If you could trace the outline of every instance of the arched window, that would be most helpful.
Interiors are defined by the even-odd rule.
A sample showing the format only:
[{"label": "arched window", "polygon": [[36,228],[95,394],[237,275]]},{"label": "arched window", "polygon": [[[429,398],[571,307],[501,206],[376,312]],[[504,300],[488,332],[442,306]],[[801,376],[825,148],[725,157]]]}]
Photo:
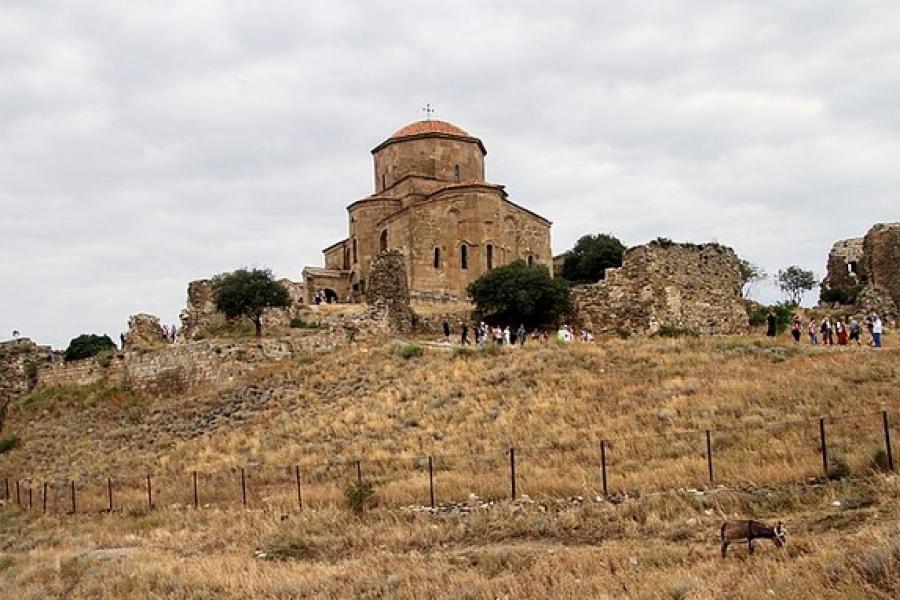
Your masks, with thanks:
[{"label": "arched window", "polygon": [[352,241],[352,256],[353,262],[355,265],[358,261],[357,246],[357,240],[354,238]]},{"label": "arched window", "polygon": [[455,164],[454,167],[454,173],[455,181],[458,182],[460,181],[460,168],[459,164]]},{"label": "arched window", "polygon": [[468,269],[468,245],[464,243],[460,247],[460,263],[461,269]]},{"label": "arched window", "polygon": [[343,270],[347,270],[350,268],[349,259],[350,258],[349,253],[349,249],[345,246],[343,249],[343,253],[342,266]]},{"label": "arched window", "polygon": [[494,248],[492,244],[487,244],[486,249],[486,265],[488,270],[491,270],[493,267],[493,258]]},{"label": "arched window", "polygon": [[382,174],[381,179],[381,188],[382,190],[386,189],[386,178],[385,174]]},{"label": "arched window", "polygon": [[437,270],[441,268],[441,251],[439,247],[435,247],[433,253],[433,268]]},{"label": "arched window", "polygon": [[380,238],[380,251],[386,251],[388,248],[388,233],[387,229],[382,231]]}]

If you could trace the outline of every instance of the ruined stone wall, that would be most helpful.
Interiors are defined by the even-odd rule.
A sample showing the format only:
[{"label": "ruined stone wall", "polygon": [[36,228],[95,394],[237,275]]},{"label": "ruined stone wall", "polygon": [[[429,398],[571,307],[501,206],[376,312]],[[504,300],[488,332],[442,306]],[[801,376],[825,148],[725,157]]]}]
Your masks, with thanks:
[{"label": "ruined stone wall", "polygon": [[368,304],[377,310],[384,311],[383,317],[386,329],[394,333],[406,333],[412,330],[413,314],[410,304],[410,300],[405,259],[402,253],[397,250],[381,252],[373,259],[368,281],[366,297]]},{"label": "ruined stone wall", "polygon": [[622,268],[608,270],[604,280],[595,284],[576,286],[573,290],[573,299],[579,323],[596,333],[625,331],[651,335],[663,327],[683,328],[705,334],[732,334],[748,332],[749,318],[741,295],[742,283],[739,259],[732,249],[718,244],[662,244],[653,243],[629,249],[624,255]]},{"label": "ruined stone wall", "polygon": [[50,362],[53,358],[53,352],[49,347],[38,345],[28,338],[0,342],[0,431],[2,431],[7,404],[13,399],[29,391],[37,382],[37,374],[40,367]]},{"label": "ruined stone wall", "polygon": [[867,283],[891,298],[896,305],[900,305],[900,223],[876,224],[865,236],[863,242],[863,262]]},{"label": "ruined stone wall", "polygon": [[831,290],[841,290],[848,292],[856,288],[866,279],[865,274],[863,238],[854,238],[836,242],[829,253],[827,265],[827,273],[821,284],[821,292],[824,296]]},{"label": "ruined stone wall", "polygon": [[124,334],[126,350],[150,349],[158,347],[169,343],[162,329],[160,322],[159,317],[143,313],[129,316],[128,331]]},{"label": "ruined stone wall", "polygon": [[[229,324],[224,315],[216,309],[214,284],[211,278],[189,282],[186,308],[180,313],[181,329],[177,337],[178,342],[204,339]],[[291,298],[290,307],[268,309],[263,313],[262,320],[264,329],[274,327],[287,327],[292,319],[304,305],[305,297],[304,283],[281,278],[278,282],[285,286]]]},{"label": "ruined stone wall", "polygon": [[228,340],[203,340],[168,346],[148,351],[127,352],[104,358],[91,358],[77,361],[45,363],[38,369],[37,385],[45,387],[99,384],[122,385],[128,389],[158,393],[182,391],[204,383],[222,383],[255,370],[259,365],[288,359],[299,353],[329,351],[344,342],[344,332],[331,329],[296,331],[284,338],[271,338]]}]

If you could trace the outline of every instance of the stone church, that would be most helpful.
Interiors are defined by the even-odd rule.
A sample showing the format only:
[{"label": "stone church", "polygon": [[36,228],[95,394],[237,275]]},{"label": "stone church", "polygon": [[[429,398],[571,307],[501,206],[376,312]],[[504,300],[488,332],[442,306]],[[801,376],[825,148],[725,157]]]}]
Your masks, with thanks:
[{"label": "stone church", "polygon": [[413,300],[465,300],[467,285],[490,269],[521,259],[530,264],[541,264],[552,270],[550,235],[551,222],[543,217],[509,200],[503,186],[485,181],[485,147],[480,139],[447,122],[427,118],[403,127],[373,149],[375,193],[348,205],[348,237],[323,249],[325,268],[306,267],[303,272],[307,303],[322,290],[330,301],[357,302],[365,299],[367,277],[373,257],[386,250],[399,250],[405,257],[410,294]]}]

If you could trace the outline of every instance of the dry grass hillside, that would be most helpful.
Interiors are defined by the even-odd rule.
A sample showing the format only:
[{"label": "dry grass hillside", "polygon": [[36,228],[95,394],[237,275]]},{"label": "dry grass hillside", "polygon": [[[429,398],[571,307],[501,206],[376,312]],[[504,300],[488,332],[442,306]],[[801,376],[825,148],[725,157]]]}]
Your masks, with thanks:
[{"label": "dry grass hillside", "polygon": [[[19,446],[0,455],[0,472],[20,481],[20,509],[14,501],[0,512],[0,586],[14,597],[398,597],[516,598],[523,597],[895,597],[900,588],[900,482],[884,472],[885,444],[881,410],[900,424],[900,353],[897,349],[819,348],[751,337],[606,340],[598,345],[531,345],[511,351],[459,351],[398,343],[305,356],[263,368],[249,378],[171,398],[152,398],[101,387],[39,390],[11,405],[4,433],[19,436]],[[754,557],[738,546],[724,563],[718,556],[717,529],[724,517],[785,520],[792,538],[784,551],[762,542]],[[360,474],[375,490],[361,516],[349,510],[344,493]],[[818,417],[830,415],[825,423],[831,480],[823,477]],[[428,456],[432,459],[436,512],[411,508],[429,504]],[[603,498],[600,441],[605,441],[609,495]],[[510,498],[510,447],[515,448],[517,499]],[[715,482],[709,483],[705,430],[710,430]],[[77,482],[79,515],[69,517],[71,480]],[[107,515],[108,478],[112,479],[115,511]],[[147,508],[146,477],[151,475],[154,510]],[[48,514],[42,515],[42,482],[48,482]],[[247,509],[242,509],[241,468],[245,476]],[[303,508],[298,506],[296,472],[300,471]],[[193,509],[195,471],[199,509]]]}]

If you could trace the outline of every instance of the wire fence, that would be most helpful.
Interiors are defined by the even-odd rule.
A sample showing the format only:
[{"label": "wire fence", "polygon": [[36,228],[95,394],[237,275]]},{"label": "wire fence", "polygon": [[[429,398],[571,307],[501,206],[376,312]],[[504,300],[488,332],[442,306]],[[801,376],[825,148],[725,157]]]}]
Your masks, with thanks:
[{"label": "wire fence", "polygon": [[242,508],[286,511],[342,505],[346,488],[355,484],[371,483],[381,506],[394,507],[414,505],[436,508],[469,500],[472,495],[485,500],[512,498],[608,497],[712,486],[773,485],[894,469],[893,439],[887,410],[764,423],[733,428],[697,429],[668,433],[603,439],[589,443],[498,448],[482,452],[344,460],[289,465],[251,464],[208,472],[188,470],[140,474],[112,474],[103,478],[56,480],[14,473],[3,478],[0,496],[30,513],[68,515],[184,508]]}]

